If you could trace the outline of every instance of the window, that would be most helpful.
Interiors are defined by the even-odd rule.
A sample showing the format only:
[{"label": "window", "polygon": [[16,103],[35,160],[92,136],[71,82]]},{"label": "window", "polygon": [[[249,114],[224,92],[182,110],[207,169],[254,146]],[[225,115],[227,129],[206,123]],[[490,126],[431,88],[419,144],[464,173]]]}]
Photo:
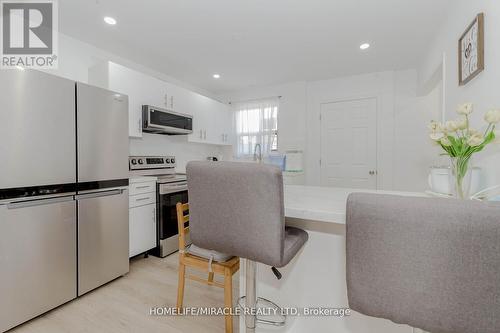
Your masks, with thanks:
[{"label": "window", "polygon": [[253,155],[255,144],[261,144],[263,156],[278,150],[278,126],[277,121],[279,105],[278,99],[255,101],[235,104],[235,112],[237,144],[237,157],[248,157]]}]

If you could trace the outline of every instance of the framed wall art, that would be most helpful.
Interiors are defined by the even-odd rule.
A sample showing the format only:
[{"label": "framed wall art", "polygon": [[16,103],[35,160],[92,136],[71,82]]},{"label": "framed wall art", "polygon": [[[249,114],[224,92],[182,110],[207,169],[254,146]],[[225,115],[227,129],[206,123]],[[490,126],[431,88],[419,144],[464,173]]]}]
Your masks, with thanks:
[{"label": "framed wall art", "polygon": [[482,71],[484,70],[484,14],[480,13],[476,17],[473,22],[469,25],[464,33],[459,40],[458,47],[459,55],[459,85],[463,86],[475,77]]}]

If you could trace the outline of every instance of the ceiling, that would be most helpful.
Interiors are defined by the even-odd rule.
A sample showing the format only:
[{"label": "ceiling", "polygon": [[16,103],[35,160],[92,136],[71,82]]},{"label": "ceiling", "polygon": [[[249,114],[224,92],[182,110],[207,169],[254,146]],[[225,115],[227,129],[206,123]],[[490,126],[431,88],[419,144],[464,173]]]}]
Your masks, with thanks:
[{"label": "ceiling", "polygon": [[[453,0],[142,0],[67,0],[59,2],[59,27],[61,32],[216,94],[252,86],[273,84],[293,81],[326,79],[341,76],[386,70],[415,68],[437,30]],[[112,16],[119,22],[113,27],[103,22],[103,16]],[[362,42],[368,42],[373,46],[364,52],[358,48]],[[211,76],[218,72],[222,77],[216,80]]]}]

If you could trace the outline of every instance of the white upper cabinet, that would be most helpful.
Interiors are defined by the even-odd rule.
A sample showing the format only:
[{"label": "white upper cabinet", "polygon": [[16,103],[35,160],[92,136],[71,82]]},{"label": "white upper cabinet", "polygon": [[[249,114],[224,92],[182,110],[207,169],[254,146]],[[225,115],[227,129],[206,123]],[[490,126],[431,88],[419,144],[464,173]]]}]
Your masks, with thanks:
[{"label": "white upper cabinet", "polygon": [[232,113],[227,105],[204,96],[194,93],[193,92],[191,98],[189,99],[193,106],[193,133],[189,137],[189,141],[193,142],[220,145],[231,145],[232,132],[233,130]]},{"label": "white upper cabinet", "polygon": [[142,137],[142,105],[150,105],[193,116],[193,134],[189,135],[188,141],[208,144],[225,145],[230,145],[232,136],[232,113],[227,105],[183,88],[112,62],[105,62],[91,68],[89,72],[89,83],[100,87],[128,95],[129,99],[129,137]]}]

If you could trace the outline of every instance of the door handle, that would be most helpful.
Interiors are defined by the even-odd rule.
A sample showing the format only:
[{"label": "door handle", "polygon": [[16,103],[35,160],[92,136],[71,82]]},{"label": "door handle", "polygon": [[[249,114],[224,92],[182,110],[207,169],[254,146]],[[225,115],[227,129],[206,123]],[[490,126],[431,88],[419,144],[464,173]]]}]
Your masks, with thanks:
[{"label": "door handle", "polygon": [[374,170],[370,170],[369,173],[369,175],[374,175],[378,173]]},{"label": "door handle", "polygon": [[150,197],[145,197],[143,198],[139,198],[135,200],[137,201],[142,201],[149,200],[152,198]]},{"label": "door handle", "polygon": [[136,189],[143,189],[151,187],[150,185],[147,185],[143,186],[137,186]]},{"label": "door handle", "polygon": [[81,200],[94,198],[105,197],[116,195],[120,195],[122,194],[124,190],[122,189],[116,189],[118,190],[114,190],[98,192],[86,194],[77,195],[75,198],[77,200]]},{"label": "door handle", "polygon": [[65,196],[63,197],[58,197],[47,199],[24,201],[9,203],[7,204],[7,208],[10,209],[16,209],[32,207],[52,204],[57,203],[61,203],[65,202],[74,201],[74,197],[72,196]]}]

